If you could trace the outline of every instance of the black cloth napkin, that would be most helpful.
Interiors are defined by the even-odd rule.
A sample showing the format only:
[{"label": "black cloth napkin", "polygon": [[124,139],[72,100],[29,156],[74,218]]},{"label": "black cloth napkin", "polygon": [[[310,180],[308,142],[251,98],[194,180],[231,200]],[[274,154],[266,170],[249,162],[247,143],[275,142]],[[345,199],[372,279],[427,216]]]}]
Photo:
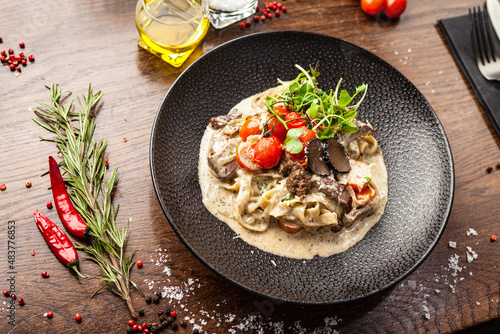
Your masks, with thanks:
[{"label": "black cloth napkin", "polygon": [[[450,47],[454,57],[462,70],[473,90],[479,102],[485,110],[496,132],[500,137],[500,81],[491,81],[484,78],[481,74],[477,66],[474,56],[469,28],[469,19],[467,15],[437,21]],[[495,37],[496,46],[497,54],[500,52],[500,44]],[[491,28],[492,33],[496,36],[492,26]]]}]

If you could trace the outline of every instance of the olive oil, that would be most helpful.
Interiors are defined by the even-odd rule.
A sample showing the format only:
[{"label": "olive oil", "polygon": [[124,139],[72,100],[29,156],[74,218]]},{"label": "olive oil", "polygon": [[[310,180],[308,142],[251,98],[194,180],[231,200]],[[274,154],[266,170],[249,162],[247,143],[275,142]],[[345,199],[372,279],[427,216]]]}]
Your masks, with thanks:
[{"label": "olive oil", "polygon": [[205,0],[140,0],[137,5],[135,17],[136,25],[139,33],[138,44],[142,47],[175,67],[181,66],[188,57],[203,39],[207,32],[209,27],[209,21],[206,16],[205,7]]}]

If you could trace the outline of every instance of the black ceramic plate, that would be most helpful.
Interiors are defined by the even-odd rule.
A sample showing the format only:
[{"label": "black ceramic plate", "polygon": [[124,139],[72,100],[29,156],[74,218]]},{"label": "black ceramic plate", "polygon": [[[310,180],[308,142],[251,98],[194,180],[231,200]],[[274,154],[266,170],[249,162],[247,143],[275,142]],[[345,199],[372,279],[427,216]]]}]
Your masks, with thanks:
[{"label": "black ceramic plate", "polygon": [[[364,49],[338,39],[322,35],[302,32],[284,31],[251,35],[233,40],[214,49],[201,57],[182,73],[167,93],[158,111],[153,127],[150,151],[152,177],[156,193],[166,217],[179,237],[200,260],[217,273],[243,288],[264,296],[284,301],[307,304],[329,304],[345,302],[368,296],[394,285],[421,264],[436,244],[446,224],[451,210],[454,187],[454,173],[451,152],[445,133],[433,109],[414,85],[392,66]],[[289,259],[264,252],[235,237],[235,233],[225,224],[210,214],[203,205],[198,179],[198,157],[201,138],[210,118],[226,113],[241,100],[277,84],[277,78],[288,80],[295,78],[299,71],[293,65],[298,64],[305,68],[319,62],[319,86],[325,90],[334,88],[339,78],[343,78],[343,88],[352,91],[361,83],[369,84],[368,94],[359,111],[358,119],[370,122],[377,131],[377,137],[384,155],[389,177],[389,200],[383,217],[364,239],[346,252],[325,258],[306,260]]]}]

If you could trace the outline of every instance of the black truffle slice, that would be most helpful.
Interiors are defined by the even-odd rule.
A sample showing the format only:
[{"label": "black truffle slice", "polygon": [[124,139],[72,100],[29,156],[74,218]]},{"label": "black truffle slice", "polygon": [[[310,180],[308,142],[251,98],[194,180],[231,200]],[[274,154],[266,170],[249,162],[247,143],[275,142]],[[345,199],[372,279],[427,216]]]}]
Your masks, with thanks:
[{"label": "black truffle slice", "polygon": [[336,140],[333,138],[329,138],[328,143],[326,150],[326,156],[334,170],[340,173],[345,173],[349,172],[351,168],[350,166],[348,157],[346,155],[344,147]]},{"label": "black truffle slice", "polygon": [[306,147],[306,152],[308,161],[308,165],[312,172],[318,175],[326,176],[330,174],[330,167],[325,163],[324,158],[324,146],[321,140],[317,138],[313,138],[313,139],[309,141]]}]

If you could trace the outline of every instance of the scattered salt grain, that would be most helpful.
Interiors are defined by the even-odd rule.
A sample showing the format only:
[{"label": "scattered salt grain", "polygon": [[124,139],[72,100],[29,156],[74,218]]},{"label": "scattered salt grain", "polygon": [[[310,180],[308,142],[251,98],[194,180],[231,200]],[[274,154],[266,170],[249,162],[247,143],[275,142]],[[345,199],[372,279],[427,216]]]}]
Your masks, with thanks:
[{"label": "scattered salt grain", "polygon": [[468,228],[470,229],[466,232],[467,236],[473,235],[476,236],[478,235],[477,231],[471,228]]},{"label": "scattered salt grain", "polygon": [[430,314],[429,309],[426,305],[422,305],[422,309],[424,317],[428,320],[430,319]]},{"label": "scattered salt grain", "polygon": [[478,255],[477,253],[473,251],[471,247],[467,246],[467,260],[469,263],[473,262],[473,260],[477,259]]},{"label": "scattered salt grain", "polygon": [[462,267],[458,265],[459,259],[459,255],[455,254],[451,256],[448,261],[448,266],[453,272],[450,274],[454,277],[456,277],[458,272],[461,272],[463,268]]},{"label": "scattered salt grain", "polygon": [[457,246],[456,242],[452,241],[449,241],[449,247],[452,248],[456,248],[456,244]]},{"label": "scattered salt grain", "polygon": [[441,292],[440,290],[436,289],[435,288],[435,293],[438,294]]},{"label": "scattered salt grain", "polygon": [[476,303],[479,307],[480,303],[479,300],[478,302],[477,300]]},{"label": "scattered salt grain", "polygon": [[415,290],[417,285],[415,280],[410,280],[409,279],[408,284],[410,287],[411,288],[414,290]]}]

